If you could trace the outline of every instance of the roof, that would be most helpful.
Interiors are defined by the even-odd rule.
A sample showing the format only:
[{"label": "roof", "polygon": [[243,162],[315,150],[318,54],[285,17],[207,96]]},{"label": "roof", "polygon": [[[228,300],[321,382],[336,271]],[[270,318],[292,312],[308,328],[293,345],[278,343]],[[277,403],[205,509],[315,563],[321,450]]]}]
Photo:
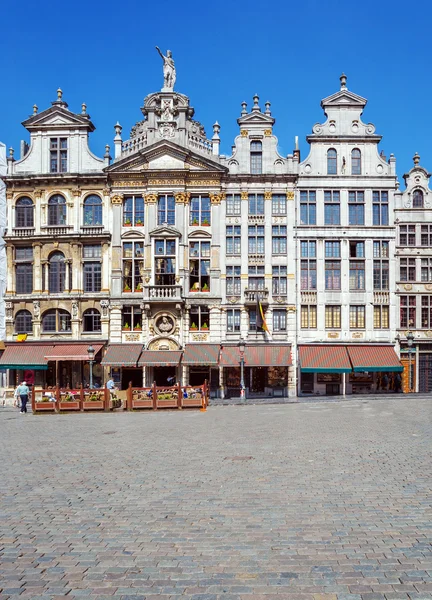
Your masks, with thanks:
[{"label": "roof", "polygon": [[0,359],[0,368],[5,369],[19,369],[46,370],[48,367],[48,362],[45,355],[54,347],[51,345],[39,345],[31,343],[18,343],[20,344],[7,345]]},{"label": "roof", "polygon": [[348,346],[347,348],[354,372],[366,371],[371,372],[402,372],[403,368],[399,360],[393,347],[389,346],[365,345],[359,346]]},{"label": "roof", "polygon": [[219,344],[196,343],[194,344],[186,344],[182,364],[187,365],[218,365],[219,360],[220,346]]},{"label": "roof", "polygon": [[106,366],[131,366],[136,367],[140,355],[142,350],[142,344],[109,344],[106,352],[101,362],[101,365]]},{"label": "roof", "polygon": [[138,366],[177,366],[181,360],[182,351],[160,350],[144,350],[139,359]]},{"label": "roof", "polygon": [[[86,343],[87,344],[67,344],[55,345],[49,348],[44,356],[49,360],[69,360],[82,361],[89,360],[88,353],[88,348],[90,344]],[[95,356],[100,351],[104,344],[91,344],[95,352]]]},{"label": "roof", "polygon": [[305,345],[299,347],[299,358],[301,371],[307,373],[313,372],[318,373],[347,373],[352,371],[351,365],[347,351],[346,346],[326,345]]}]

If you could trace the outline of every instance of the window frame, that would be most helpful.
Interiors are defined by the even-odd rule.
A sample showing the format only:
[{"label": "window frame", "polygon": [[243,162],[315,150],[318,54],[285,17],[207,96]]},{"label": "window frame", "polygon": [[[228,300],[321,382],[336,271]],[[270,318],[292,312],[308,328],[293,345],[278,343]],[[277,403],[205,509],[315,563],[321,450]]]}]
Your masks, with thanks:
[{"label": "window frame", "polygon": [[211,286],[211,276],[210,272],[211,258],[211,242],[208,240],[189,240],[189,290],[192,292],[210,292]]},{"label": "window frame", "polygon": [[[45,333],[72,333],[71,322],[71,315],[67,310],[61,309],[55,308],[57,309],[49,309],[44,312],[42,316],[41,324],[42,332]],[[46,329],[46,321],[47,317],[51,317],[54,316],[54,321],[55,329]],[[61,329],[61,325],[62,317],[65,317],[66,321],[69,325],[69,328],[65,329]]]},{"label": "window frame", "polygon": [[27,196],[22,196],[16,200],[15,205],[15,228],[34,228],[34,204],[31,198]]},{"label": "window frame", "polygon": [[327,175],[337,175],[337,150],[334,148],[329,148],[327,151]]},{"label": "window frame", "polygon": [[241,216],[241,208],[242,204],[241,199],[241,193],[237,194],[227,194],[226,201],[226,216]]},{"label": "window frame", "polygon": [[[101,320],[101,313],[97,309],[93,308],[89,308],[84,311],[82,316],[83,322],[83,333],[102,333]],[[92,324],[91,328],[87,327],[90,322]]]},{"label": "window frame", "polygon": [[349,305],[349,326],[350,330],[353,329],[366,329],[366,309],[365,305]]},{"label": "window frame", "polygon": [[[190,219],[189,224],[192,226],[211,226],[211,205],[210,196],[207,194],[198,194],[191,196],[190,202]],[[203,205],[204,201],[205,203],[204,208]]]},{"label": "window frame", "polygon": [[265,226],[256,224],[254,225],[248,225],[248,255],[261,255],[265,254]]},{"label": "window frame", "polygon": [[389,226],[389,192],[385,190],[373,190],[372,195],[373,226]]},{"label": "window frame", "polygon": [[241,265],[226,265],[226,296],[241,296]]},{"label": "window frame", "polygon": [[[361,163],[361,152],[359,148],[353,148],[351,151],[351,174],[354,175],[360,175],[362,174]],[[356,155],[353,154],[356,153]]]},{"label": "window frame", "polygon": [[262,171],[263,163],[262,159],[263,153],[263,146],[261,140],[250,140],[250,172],[252,175],[257,174],[262,174],[263,170]]},{"label": "window frame", "polygon": [[285,296],[287,295],[287,265],[272,265],[272,295],[276,297]]},{"label": "window frame", "polygon": [[282,309],[273,309],[273,332],[281,332],[283,333],[287,331],[287,315],[286,310]]},{"label": "window frame", "polygon": [[14,334],[33,334],[33,317],[30,311],[25,309],[21,309],[15,314],[14,323]]},{"label": "window frame", "polygon": [[[143,289],[144,253],[145,249],[143,240],[138,240],[124,239],[122,242],[122,287],[123,293],[142,293]],[[129,274],[125,273],[129,270]]]},{"label": "window frame", "polygon": [[241,329],[241,309],[227,309],[226,313],[227,317],[226,325],[228,333],[240,333]]},{"label": "window frame", "polygon": [[155,286],[172,286],[176,284],[176,265],[177,267],[176,257],[177,243],[175,238],[156,238],[154,241],[154,268]]},{"label": "window frame", "polygon": [[50,173],[68,173],[68,137],[50,137],[49,145],[50,159]]},{"label": "window frame", "polygon": [[140,227],[144,226],[145,220],[145,203],[142,195],[132,195],[124,196],[122,207],[122,227]]},{"label": "window frame", "polygon": [[301,225],[316,225],[316,209],[317,205],[316,200],[316,190],[300,190],[300,221]]},{"label": "window frame", "polygon": [[51,227],[67,226],[67,207],[66,198],[61,194],[53,194],[48,200],[48,226]]},{"label": "window frame", "polygon": [[[210,331],[210,309],[208,305],[191,305],[190,310],[190,320],[189,329],[192,331]],[[197,326],[193,327],[194,323]],[[194,317],[191,315],[195,315]]]},{"label": "window frame", "polygon": [[300,317],[300,329],[317,329],[317,305],[313,305],[306,304],[301,306]]},{"label": "window frame", "polygon": [[102,199],[99,195],[95,194],[90,194],[85,197],[83,204],[83,227],[98,226],[103,226],[103,204]]}]

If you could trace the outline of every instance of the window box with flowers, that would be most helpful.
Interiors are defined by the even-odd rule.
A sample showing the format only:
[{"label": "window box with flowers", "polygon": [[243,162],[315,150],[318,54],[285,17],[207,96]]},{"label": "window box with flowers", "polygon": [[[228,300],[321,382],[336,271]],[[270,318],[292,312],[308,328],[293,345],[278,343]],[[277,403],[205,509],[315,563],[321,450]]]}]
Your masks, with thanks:
[{"label": "window box with flowers", "polygon": [[129,323],[124,323],[122,329],[125,331],[130,331],[130,327]]},{"label": "window box with flowers", "polygon": [[190,326],[190,330],[192,331],[196,331],[198,328],[196,323],[194,321]]},{"label": "window box with flowers", "polygon": [[131,292],[131,289],[129,285],[127,284],[125,284],[123,290],[123,292]]},{"label": "window box with flowers", "polygon": [[139,283],[136,285],[135,292],[141,292],[143,288],[142,283]]},{"label": "window box with flowers", "polygon": [[141,324],[138,324],[134,326],[133,330],[137,332],[141,332],[142,331],[142,327]]},{"label": "window box with flowers", "polygon": [[204,218],[202,222],[202,226],[210,226],[210,221],[206,218]]},{"label": "window box with flowers", "polygon": [[130,227],[132,225],[131,220],[130,218],[125,218],[124,221],[123,226],[128,227]]},{"label": "window box with flowers", "polygon": [[145,226],[144,225],[144,223],[142,219],[138,218],[137,218],[135,222],[135,225],[139,227]]},{"label": "window box with flowers", "polygon": [[191,224],[193,226],[198,226],[199,224],[199,222],[197,218],[193,218]]},{"label": "window box with flowers", "polygon": [[190,289],[190,292],[199,292],[200,290],[199,283],[197,282],[195,282]]},{"label": "window box with flowers", "polygon": [[204,292],[208,292],[210,291],[209,286],[205,283],[203,286],[201,291]]},{"label": "window box with flowers", "polygon": [[201,328],[201,330],[208,331],[209,329],[209,327],[207,323],[204,323]]}]

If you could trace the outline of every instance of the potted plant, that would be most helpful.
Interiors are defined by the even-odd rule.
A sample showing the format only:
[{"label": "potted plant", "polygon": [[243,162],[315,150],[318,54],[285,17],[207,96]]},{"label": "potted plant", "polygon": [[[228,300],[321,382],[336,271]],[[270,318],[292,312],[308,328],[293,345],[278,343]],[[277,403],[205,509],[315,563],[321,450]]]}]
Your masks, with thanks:
[{"label": "potted plant", "polygon": [[139,292],[142,291],[142,283],[139,283],[136,285],[135,292]]},{"label": "potted plant", "polygon": [[139,218],[137,218],[135,224],[137,226],[143,226],[144,224],[143,220]]},{"label": "potted plant", "polygon": [[124,286],[124,287],[123,291],[126,292],[130,292],[131,290],[130,286],[126,283]]},{"label": "potted plant", "polygon": [[208,324],[206,323],[204,323],[201,328],[203,330],[208,330],[209,328]]},{"label": "potted plant", "polygon": [[199,284],[198,282],[195,282],[192,286],[190,290],[192,292],[198,292],[200,291]]},{"label": "potted plant", "polygon": [[205,292],[209,292],[209,286],[205,283],[202,288],[202,291]]},{"label": "potted plant", "polygon": [[125,218],[124,221],[123,225],[126,226],[131,226],[131,219],[129,218]]},{"label": "potted plant", "polygon": [[190,327],[191,330],[197,330],[197,326],[196,323],[193,322]]},{"label": "potted plant", "polygon": [[199,222],[197,218],[193,218],[192,223],[193,226],[198,225],[199,225]]},{"label": "potted plant", "polygon": [[205,218],[206,219],[203,219],[202,225],[205,226],[210,226],[210,224],[209,219]]},{"label": "potted plant", "polygon": [[134,331],[142,331],[142,327],[141,324],[136,324],[134,327]]},{"label": "potted plant", "polygon": [[130,330],[130,326],[129,323],[126,322],[123,326],[123,330]]}]

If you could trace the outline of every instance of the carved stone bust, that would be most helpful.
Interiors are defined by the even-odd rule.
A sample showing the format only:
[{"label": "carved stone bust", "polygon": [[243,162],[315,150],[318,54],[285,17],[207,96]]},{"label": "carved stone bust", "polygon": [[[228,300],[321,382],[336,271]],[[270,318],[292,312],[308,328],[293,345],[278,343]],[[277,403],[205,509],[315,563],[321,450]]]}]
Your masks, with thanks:
[{"label": "carved stone bust", "polygon": [[158,317],[155,322],[155,326],[158,332],[163,335],[171,334],[173,332],[175,325],[174,319],[170,316],[166,315],[161,315],[163,316]]}]

